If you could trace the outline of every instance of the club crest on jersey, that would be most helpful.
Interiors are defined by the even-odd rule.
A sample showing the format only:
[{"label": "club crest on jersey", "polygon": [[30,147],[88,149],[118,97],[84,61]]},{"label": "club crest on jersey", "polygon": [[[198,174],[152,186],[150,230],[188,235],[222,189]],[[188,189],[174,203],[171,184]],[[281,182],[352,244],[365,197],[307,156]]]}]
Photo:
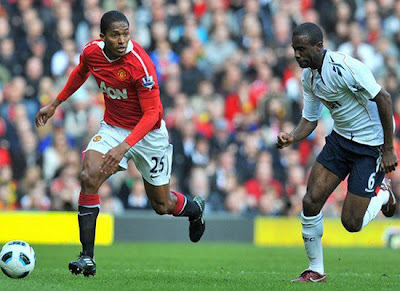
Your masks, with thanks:
[{"label": "club crest on jersey", "polygon": [[121,81],[125,80],[127,77],[127,73],[125,69],[121,68],[120,68],[117,73],[117,78]]},{"label": "club crest on jersey", "polygon": [[150,76],[143,77],[142,79],[143,83],[142,84],[145,88],[152,89],[152,88],[155,84],[154,80],[153,82],[153,78],[150,74]]},{"label": "club crest on jersey", "polygon": [[101,140],[102,138],[99,134],[98,136],[96,136],[93,138],[93,142],[97,142]]}]

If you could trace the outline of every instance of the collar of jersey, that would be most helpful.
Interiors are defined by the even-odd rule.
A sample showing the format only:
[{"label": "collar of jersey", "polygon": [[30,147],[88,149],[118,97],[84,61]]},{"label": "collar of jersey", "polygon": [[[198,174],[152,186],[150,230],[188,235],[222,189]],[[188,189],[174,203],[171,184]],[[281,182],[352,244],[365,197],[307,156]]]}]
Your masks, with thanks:
[{"label": "collar of jersey", "polygon": [[322,70],[323,64],[324,66],[324,60],[328,51],[327,49],[324,49],[322,62],[321,67],[319,70],[318,68],[318,72],[322,77]]},{"label": "collar of jersey", "polygon": [[[111,63],[116,61],[120,59],[121,58],[118,58],[114,60],[109,59],[105,53],[104,50],[105,45],[104,41],[100,41],[96,43],[101,49],[103,54],[107,60]],[[125,52],[125,55],[132,51],[133,51],[133,43],[130,39],[129,41]]]}]

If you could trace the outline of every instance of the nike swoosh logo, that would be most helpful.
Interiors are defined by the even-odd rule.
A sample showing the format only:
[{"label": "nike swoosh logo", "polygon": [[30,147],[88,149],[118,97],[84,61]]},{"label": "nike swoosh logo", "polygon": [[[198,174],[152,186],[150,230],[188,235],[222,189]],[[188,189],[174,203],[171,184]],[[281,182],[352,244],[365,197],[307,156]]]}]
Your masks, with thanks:
[{"label": "nike swoosh logo", "polygon": [[78,216],[83,216],[90,215],[93,213],[78,213]]},{"label": "nike swoosh logo", "polygon": [[150,177],[153,179],[158,177],[162,174],[157,174],[159,175],[151,175]]},{"label": "nike swoosh logo", "polygon": [[100,71],[102,69],[93,67],[93,70],[96,71]]}]

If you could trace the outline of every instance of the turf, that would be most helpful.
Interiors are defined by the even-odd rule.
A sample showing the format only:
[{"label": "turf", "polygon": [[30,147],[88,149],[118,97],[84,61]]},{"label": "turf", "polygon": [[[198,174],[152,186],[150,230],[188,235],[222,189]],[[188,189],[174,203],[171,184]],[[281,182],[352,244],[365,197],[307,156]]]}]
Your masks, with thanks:
[{"label": "turf", "polygon": [[67,264],[79,251],[78,246],[34,246],[37,256],[37,263],[33,273],[24,279],[14,280],[0,274],[0,290],[144,290],[358,290],[398,290],[398,283],[400,279],[400,252],[386,249],[325,248],[325,262],[329,281],[324,284],[307,283],[303,284],[288,283],[306,267],[306,258],[303,248],[257,247],[249,244],[173,243],[117,243],[110,247],[96,247],[97,276],[88,278],[71,275],[67,269]]}]

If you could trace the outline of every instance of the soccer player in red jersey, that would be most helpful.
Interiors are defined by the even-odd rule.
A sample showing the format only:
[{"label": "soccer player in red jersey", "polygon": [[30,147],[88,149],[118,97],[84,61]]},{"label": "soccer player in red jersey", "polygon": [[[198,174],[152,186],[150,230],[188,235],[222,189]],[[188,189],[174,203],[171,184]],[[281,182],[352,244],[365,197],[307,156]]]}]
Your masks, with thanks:
[{"label": "soccer player in red jersey", "polygon": [[169,184],[172,162],[172,147],[168,140],[168,132],[162,117],[163,112],[155,68],[150,58],[140,45],[130,39],[129,23],[124,14],[118,11],[109,11],[102,16],[100,27],[100,39],[89,42],[84,48],[80,58],[80,63],[72,72],[65,86],[52,103],[40,109],[36,116],[36,126],[43,126],[54,114],[57,107],[77,90],[92,73],[104,96],[105,104],[105,113],[99,132],[91,140],[87,147],[81,174],[81,191],[78,203],[79,207],[78,216],[82,249],[78,260],[70,262],[69,269],[73,274],[96,275],[96,265],[93,258],[96,222],[100,207],[100,200],[97,192],[102,183],[118,170],[126,169],[128,160],[133,160],[143,178],[146,193],[155,212],[160,215],[169,214],[176,216],[185,216],[189,218],[189,234],[191,241],[198,242],[205,231],[204,212],[205,204],[204,199],[198,196],[191,200],[179,192],[171,191]]}]

